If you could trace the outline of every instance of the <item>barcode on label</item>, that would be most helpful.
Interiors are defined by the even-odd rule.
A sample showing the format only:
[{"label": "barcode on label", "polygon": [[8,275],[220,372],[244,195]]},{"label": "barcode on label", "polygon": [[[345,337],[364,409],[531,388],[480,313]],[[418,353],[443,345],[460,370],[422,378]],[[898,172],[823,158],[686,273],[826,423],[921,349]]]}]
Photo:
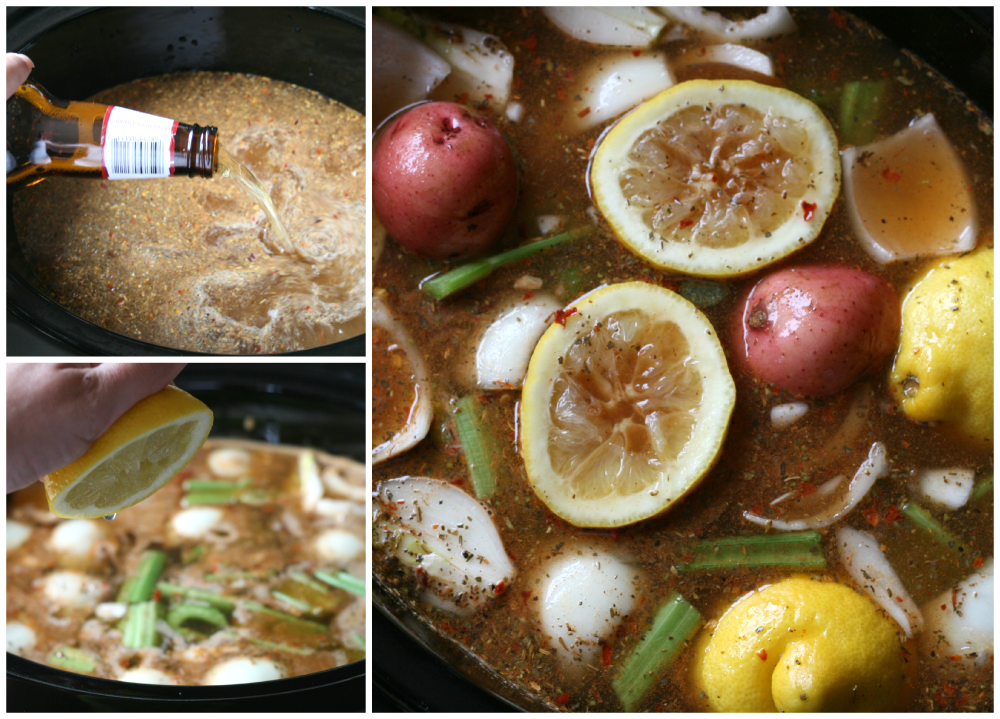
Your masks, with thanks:
[{"label": "barcode on label", "polygon": [[146,138],[113,138],[105,149],[105,158],[109,171],[117,175],[129,175],[145,177],[161,177],[169,174],[168,169],[165,164],[164,141]]}]

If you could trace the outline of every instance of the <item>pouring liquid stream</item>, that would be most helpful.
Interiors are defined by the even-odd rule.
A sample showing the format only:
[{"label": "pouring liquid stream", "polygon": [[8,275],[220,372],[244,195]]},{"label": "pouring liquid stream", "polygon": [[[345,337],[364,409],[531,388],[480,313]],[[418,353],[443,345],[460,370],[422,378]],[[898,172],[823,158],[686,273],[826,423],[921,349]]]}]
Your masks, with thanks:
[{"label": "pouring liquid stream", "polygon": [[223,176],[234,180],[264,211],[270,222],[272,229],[279,239],[275,246],[279,252],[284,252],[286,248],[291,248],[291,242],[289,234],[277,215],[275,207],[270,196],[262,184],[250,169],[238,162],[225,148],[220,145],[218,151],[218,172]]}]

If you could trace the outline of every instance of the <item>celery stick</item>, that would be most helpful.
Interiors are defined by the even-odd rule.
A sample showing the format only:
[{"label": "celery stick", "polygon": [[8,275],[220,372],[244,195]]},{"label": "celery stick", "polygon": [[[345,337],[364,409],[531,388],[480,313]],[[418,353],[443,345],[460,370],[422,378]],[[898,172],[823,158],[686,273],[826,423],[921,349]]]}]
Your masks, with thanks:
[{"label": "celery stick", "polygon": [[676,591],[658,610],[653,621],[653,625],[633,651],[616,678],[611,683],[626,712],[631,712],[641,701],[652,685],[658,681],[668,666],[702,622],[702,616]]},{"label": "celery stick", "polygon": [[51,652],[47,659],[48,664],[55,667],[71,671],[89,673],[94,671],[99,661],[97,657],[89,652],[74,647],[64,646],[59,646]]},{"label": "celery stick", "polygon": [[478,261],[457,267],[422,284],[422,288],[437,299],[441,300],[471,285],[487,276],[498,268],[515,262],[547,248],[588,235],[592,232],[592,228],[582,228],[548,238],[538,240],[506,252]]},{"label": "celery stick", "polygon": [[878,122],[886,103],[886,96],[889,84],[885,81],[858,81],[845,83],[841,97],[839,111],[839,137],[842,143],[854,145],[865,145],[874,141],[878,133]]},{"label": "celery stick", "polygon": [[496,478],[492,463],[495,450],[492,438],[479,421],[481,409],[479,404],[471,394],[456,401],[453,413],[460,441],[469,470],[476,498],[484,499],[493,495],[496,489]]},{"label": "celery stick", "polygon": [[166,556],[164,552],[157,550],[149,550],[144,554],[136,574],[125,582],[118,597],[119,601],[131,603],[143,602],[152,598],[154,589],[165,564]]},{"label": "celery stick", "polygon": [[125,618],[122,633],[122,644],[127,647],[136,649],[156,646],[159,642],[159,634],[156,630],[156,626],[158,606],[156,601],[150,600],[130,605]]},{"label": "celery stick", "polygon": [[320,580],[330,585],[352,593],[358,596],[364,597],[366,593],[365,582],[344,571],[326,572],[317,569],[313,574]]},{"label": "celery stick", "polygon": [[197,620],[220,627],[228,626],[228,621],[222,612],[213,607],[184,603],[170,610],[166,618],[167,623],[176,629],[180,629],[182,624],[189,620]]},{"label": "celery stick", "polygon": [[225,610],[231,610],[235,607],[236,603],[233,599],[205,590],[194,588],[189,588],[165,582],[159,582],[157,587],[163,594],[172,595],[178,595],[188,599],[198,600],[203,601],[217,608]]},{"label": "celery stick", "polygon": [[245,639],[252,644],[276,650],[297,654],[304,656],[309,656],[316,653],[311,649],[292,647],[287,645],[275,643],[265,640],[249,637]]},{"label": "celery stick", "polygon": [[971,498],[974,502],[985,497],[992,497],[993,493],[993,484],[994,476],[992,473],[984,478],[974,487]]},{"label": "celery stick", "polygon": [[961,546],[961,542],[944,529],[926,510],[912,502],[903,505],[900,510],[913,524],[929,533],[935,541],[956,550]]},{"label": "celery stick", "polygon": [[826,563],[821,544],[821,535],[815,531],[711,539],[702,540],[691,547],[692,560],[676,567],[679,572],[743,566],[791,566],[815,568],[824,568]]}]

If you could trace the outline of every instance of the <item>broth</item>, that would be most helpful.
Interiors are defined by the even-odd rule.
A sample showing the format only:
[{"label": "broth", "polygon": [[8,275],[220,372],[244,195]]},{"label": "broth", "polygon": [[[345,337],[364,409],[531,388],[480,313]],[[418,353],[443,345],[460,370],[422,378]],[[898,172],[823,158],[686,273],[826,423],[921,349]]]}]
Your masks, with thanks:
[{"label": "broth", "polygon": [[[788,489],[843,473],[851,476],[875,440],[888,446],[892,470],[842,523],[875,536],[915,602],[921,604],[963,578],[994,551],[992,494],[945,515],[943,525],[961,539],[959,552],[947,552],[897,513],[910,496],[909,473],[921,468],[957,466],[974,470],[978,481],[993,474],[993,452],[962,449],[933,428],[910,422],[894,407],[888,385],[889,365],[840,394],[811,400],[808,415],[786,430],[771,427],[770,409],[794,398],[765,384],[730,360],[738,397],[720,460],[693,492],[659,518],[615,530],[579,529],[554,516],[532,491],[519,450],[519,391],[484,391],[475,386],[475,348],[481,332],[501,310],[531,296],[518,281],[530,276],[564,306],[596,286],[638,280],[677,289],[686,278],[657,270],[626,250],[602,219],[590,239],[566,244],[501,269],[462,293],[439,303],[420,289],[422,280],[442,270],[442,263],[423,260],[389,241],[374,272],[374,291],[385,299],[434,371],[432,377],[435,418],[429,435],[413,449],[374,468],[374,482],[407,477],[434,477],[474,493],[451,413],[456,398],[474,394],[495,447],[496,492],[487,502],[507,554],[517,567],[517,579],[484,609],[465,617],[443,612],[422,601],[415,571],[379,549],[376,529],[375,573],[384,606],[418,618],[440,637],[444,655],[476,657],[494,673],[493,689],[527,707],[575,711],[621,711],[610,683],[616,669],[646,631],[657,605],[677,590],[709,620],[745,593],[795,572],[784,568],[740,568],[714,572],[677,572],[694,539],[759,534],[761,530],[743,519],[743,511],[765,505]],[[586,175],[591,152],[608,122],[578,136],[565,132],[565,96],[582,63],[606,49],[580,42],[556,30],[538,9],[435,12],[441,18],[497,35],[516,58],[513,99],[524,107],[524,116],[517,122],[491,116],[511,142],[522,175],[515,221],[493,252],[509,249],[536,235],[536,217],[557,214],[567,229],[592,225]],[[834,123],[836,111],[823,103],[851,80],[886,80],[890,98],[872,138],[890,135],[931,110],[964,161],[979,214],[981,242],[992,245],[993,151],[992,124],[940,76],[851,16],[819,9],[793,11],[799,32],[756,45],[777,62],[777,81],[819,103]],[[614,553],[642,570],[635,607],[603,641],[602,654],[582,685],[566,675],[535,617],[541,599],[534,583],[544,561],[577,550]],[[730,353],[727,339],[742,296],[766,271],[806,263],[844,263],[888,280],[900,294],[923,264],[914,260],[880,266],[855,242],[844,198],[839,199],[817,240],[788,259],[741,279],[705,284],[725,288],[725,300],[703,309]],[[907,711],[993,711],[992,657],[978,670],[921,655]],[[688,645],[638,708],[659,711],[705,711],[689,676],[692,648]],[[838,558],[832,528],[821,530],[828,568],[816,574],[851,583]],[[731,77],[719,66],[688,66],[676,79]],[[860,419],[850,441],[831,443],[832,431],[854,416]],[[375,384],[391,358],[375,356]]]}]

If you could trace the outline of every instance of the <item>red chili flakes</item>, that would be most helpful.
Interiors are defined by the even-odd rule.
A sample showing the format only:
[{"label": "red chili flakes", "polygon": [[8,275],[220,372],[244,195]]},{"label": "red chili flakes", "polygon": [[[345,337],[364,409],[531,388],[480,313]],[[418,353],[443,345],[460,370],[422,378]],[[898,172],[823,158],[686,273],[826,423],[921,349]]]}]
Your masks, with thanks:
[{"label": "red chili flakes", "polygon": [[634,49],[632,52],[633,56],[637,58],[641,56],[642,54],[642,50],[640,49]]},{"label": "red chili flakes", "polygon": [[803,210],[803,217],[806,222],[811,221],[817,208],[817,204],[803,201],[801,203]]},{"label": "red chili flakes", "polygon": [[531,299],[535,296],[535,292],[530,290],[525,292],[523,296],[523,300],[526,301]]},{"label": "red chili flakes", "polygon": [[817,489],[815,485],[809,482],[804,482],[800,485],[799,492],[802,497],[806,497],[809,496],[817,491]]},{"label": "red chili flakes", "polygon": [[153,595],[153,600],[157,602],[161,601],[162,595],[161,590],[159,589],[155,589]]},{"label": "red chili flakes", "polygon": [[842,29],[847,29],[847,20],[845,16],[835,10],[830,10],[830,18],[834,25]]},{"label": "red chili flakes", "polygon": [[838,71],[834,70],[831,70],[829,74],[831,80],[835,81],[835,82],[839,80],[839,75]]},{"label": "red chili flakes", "polygon": [[984,557],[980,556],[973,561],[973,566],[978,568],[978,567],[982,566],[983,562],[983,558]]},{"label": "red chili flakes", "polygon": [[890,182],[894,183],[899,181],[902,177],[901,173],[893,171],[890,167],[886,167],[881,174],[883,178]]},{"label": "red chili flakes", "polygon": [[945,681],[942,686],[942,690],[945,695],[950,696],[954,696],[956,689],[950,682]]},{"label": "red chili flakes", "polygon": [[609,534],[612,540],[617,541],[620,535],[620,531],[616,528],[612,528],[609,530]]},{"label": "red chili flakes", "polygon": [[470,99],[469,94],[466,92],[460,95],[456,98],[456,102],[463,105],[468,103]]},{"label": "red chili flakes", "polygon": [[761,515],[765,512],[763,505],[758,505],[751,506],[750,511],[751,513],[757,515]]},{"label": "red chili flakes", "polygon": [[525,49],[531,51],[535,49],[537,45],[537,37],[533,35],[528,38],[520,43]]},{"label": "red chili flakes", "polygon": [[556,96],[559,101],[566,101],[568,98],[568,94],[564,87],[559,87],[556,91]]},{"label": "red chili flakes", "polygon": [[695,220],[689,218],[685,218],[678,223],[678,227],[681,229],[684,229],[693,225]]},{"label": "red chili flakes", "polygon": [[767,654],[766,649],[763,649],[758,652],[757,651],[757,656],[763,661],[767,661]]},{"label": "red chili flakes", "polygon": [[555,703],[562,705],[566,704],[570,701],[570,697],[569,693],[565,693],[555,698]]},{"label": "red chili flakes", "polygon": [[429,576],[426,570],[423,567],[417,566],[414,571],[418,586],[422,588],[427,588],[429,585]]},{"label": "red chili flakes", "polygon": [[523,80],[519,75],[515,75],[512,82],[512,90],[518,90],[523,84]]},{"label": "red chili flakes", "polygon": [[583,118],[590,114],[591,110],[589,106],[588,106],[578,113],[578,118]]},{"label": "red chili flakes", "polygon": [[960,661],[963,659],[962,655],[951,655],[946,658],[952,661]]},{"label": "red chili flakes", "polygon": [[496,584],[494,588],[494,592],[497,596],[501,595],[505,592],[506,588],[505,582],[501,580],[501,581]]},{"label": "red chili flakes", "polygon": [[448,631],[453,631],[453,627],[449,624],[446,622],[441,622],[440,621],[439,626]]},{"label": "red chili flakes", "polygon": [[523,601],[526,602],[530,599],[532,595],[532,591],[528,590],[527,591],[523,591],[520,593]]},{"label": "red chili flakes", "polygon": [[899,603],[903,603],[904,601],[904,599],[902,595],[898,595],[897,593],[896,598]]},{"label": "red chili flakes", "polygon": [[884,516],[884,520],[888,523],[899,521],[901,517],[901,513],[896,505],[890,505],[886,510]]},{"label": "red chili flakes", "polygon": [[612,654],[613,654],[611,646],[606,643],[602,648],[602,652],[601,659],[602,667],[606,669],[610,667],[612,662]]},{"label": "red chili flakes", "polygon": [[879,517],[877,508],[873,506],[867,509],[862,512],[867,522],[873,527],[877,526],[879,522]]},{"label": "red chili flakes", "polygon": [[560,309],[555,312],[555,318],[553,321],[565,327],[566,320],[573,315],[578,314],[578,310],[574,307],[570,307],[569,309],[565,310]]}]

